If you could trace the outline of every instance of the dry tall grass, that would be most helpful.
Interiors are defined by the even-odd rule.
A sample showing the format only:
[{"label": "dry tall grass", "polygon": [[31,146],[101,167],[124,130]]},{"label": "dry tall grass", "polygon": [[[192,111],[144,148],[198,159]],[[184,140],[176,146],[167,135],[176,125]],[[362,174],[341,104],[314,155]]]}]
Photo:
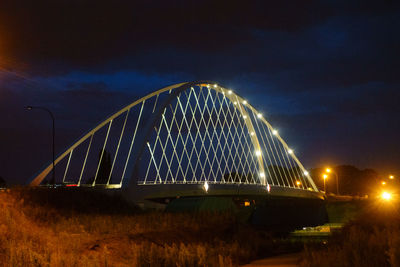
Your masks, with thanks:
[{"label": "dry tall grass", "polygon": [[332,267],[382,267],[389,266],[396,267],[400,266],[400,217],[398,203],[371,203],[370,207],[356,219],[350,222],[344,227],[342,231],[336,234],[323,246],[315,244],[305,246],[305,250],[303,254],[302,266],[307,267],[312,267],[316,266],[321,267],[327,266]]},{"label": "dry tall grass", "polygon": [[38,189],[19,188],[0,192],[0,266],[146,266],[235,266],[255,258],[258,254],[272,251],[273,242],[268,233],[260,232],[237,222],[234,216],[227,214],[197,214],[143,213],[125,203],[121,199],[85,192],[60,192]]}]

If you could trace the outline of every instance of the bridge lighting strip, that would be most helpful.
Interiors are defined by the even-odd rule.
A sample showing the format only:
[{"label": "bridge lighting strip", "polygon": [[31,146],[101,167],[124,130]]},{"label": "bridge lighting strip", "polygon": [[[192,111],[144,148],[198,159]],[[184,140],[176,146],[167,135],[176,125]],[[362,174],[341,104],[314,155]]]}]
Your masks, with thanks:
[{"label": "bridge lighting strip", "polygon": [[128,117],[130,109],[129,108],[126,112],[126,114],[124,122],[119,139],[116,151],[111,168],[109,176],[107,181],[107,185],[109,185],[111,178],[114,167],[115,162],[117,157],[120,146],[121,141],[124,133],[126,124]]},{"label": "bridge lighting strip", "polygon": [[97,178],[99,170],[101,164],[105,149],[107,143],[110,130],[113,120],[110,120],[106,136],[103,146],[103,148],[101,152],[101,154],[97,168],[94,180],[92,185],[93,187],[96,183]]},{"label": "bridge lighting strip", "polygon": [[134,133],[132,137],[132,138],[128,154],[127,153],[127,158],[125,162],[123,172],[121,178],[120,185],[122,186],[123,181],[125,177],[126,170],[130,157],[135,139],[139,123],[140,123],[141,119],[141,117],[144,105],[145,105],[146,100],[144,100],[140,103],[142,103],[135,128]]},{"label": "bridge lighting strip", "polygon": [[[258,121],[255,116],[256,113],[253,112],[253,114],[254,120],[258,130],[261,134],[260,135],[263,142],[265,148],[266,148],[264,140],[264,137],[261,132]],[[273,156],[275,161],[276,161],[274,152],[273,152],[271,148],[271,153]],[[281,180],[283,176],[280,171],[280,168],[278,168],[278,172],[280,173]],[[269,145],[269,140],[270,139],[266,138],[268,142]],[[287,178],[286,174],[285,172],[285,177],[287,181]],[[261,128],[263,128],[263,126],[261,123]],[[289,182],[288,181],[288,186],[290,186]],[[280,157],[278,157],[278,158],[280,162]],[[276,165],[277,166],[278,166],[277,162]],[[284,182],[283,185],[284,186],[285,186]],[[282,162],[281,165],[279,166],[282,166]],[[264,131],[265,133],[265,130]],[[273,139],[272,140],[273,142]],[[268,155],[269,157],[269,154]],[[274,168],[273,169],[274,171]]]},{"label": "bridge lighting strip", "polygon": [[[182,174],[184,174],[183,167],[182,169],[181,162],[184,154],[182,153],[180,159],[176,151],[176,147],[178,143],[178,141],[181,136],[181,128],[183,123],[183,119],[181,122],[181,125],[178,125],[175,116],[178,106],[178,101],[176,105],[175,104],[175,109],[173,109],[170,103],[169,107],[173,113],[173,119],[170,126],[168,136],[171,141],[171,142],[173,145],[173,153],[178,161],[178,167],[177,174],[178,174],[180,170]],[[174,122],[178,129],[178,133],[177,137],[176,142],[174,142],[170,133],[171,133],[172,125]],[[174,180],[174,176],[172,174],[172,180]],[[186,181],[186,177],[184,175],[184,181]],[[178,98],[180,95],[180,94],[176,97]],[[177,176],[176,174],[175,177]]]},{"label": "bridge lighting strip", "polygon": [[71,152],[69,154],[68,160],[65,170],[63,178],[63,183],[65,183],[65,179],[66,179],[67,172],[69,168],[70,161],[72,156],[73,150],[71,150]]},{"label": "bridge lighting strip", "polygon": [[[189,102],[192,92],[192,90],[191,89],[189,95],[187,95],[186,91],[184,92],[188,100],[186,103],[185,109],[183,109],[182,104],[179,98],[178,97],[178,102],[180,107],[183,114],[183,119],[181,123],[181,126],[183,126],[183,122],[185,122],[186,127],[188,127],[188,133],[186,137],[185,141],[183,145],[184,150],[187,158],[190,159],[193,151],[193,146],[192,148],[190,156],[189,153],[186,148],[187,142],[189,139],[193,140],[191,133],[191,123],[190,126],[186,118],[187,109],[190,102]],[[186,176],[190,166],[190,168],[193,174],[194,172],[194,170],[190,160],[189,160],[184,175],[184,182],[188,181],[187,180]],[[182,139],[184,138],[182,137],[181,137]]]},{"label": "bridge lighting strip", "polygon": [[[247,148],[252,147],[248,144],[248,140],[250,140],[255,137],[248,136],[249,126],[253,132],[254,131],[254,127],[251,122],[250,120],[244,119],[243,121],[244,125],[241,125],[242,129],[241,133],[241,137],[244,138]],[[263,156],[262,153],[258,160],[259,170],[252,169],[252,173],[257,173],[257,171],[265,172],[263,162]],[[247,114],[247,112],[244,107],[240,104],[239,105],[239,109],[241,113],[243,113]],[[259,182],[263,185],[267,184],[266,183],[266,179],[264,178]],[[246,161],[247,161],[249,157],[250,151],[248,149],[248,152],[246,156]],[[256,166],[256,164],[253,157],[250,157],[253,161],[254,166]],[[257,143],[261,150],[261,148],[258,139],[257,138]],[[245,150],[245,149],[242,144],[242,154]],[[238,98],[236,94],[236,98],[238,101],[239,104],[240,102]],[[252,140],[251,142],[254,147],[254,144]],[[235,110],[235,113],[237,113],[237,110]],[[246,117],[249,115],[245,115]],[[250,138],[245,138],[248,137]]]},{"label": "bridge lighting strip", "polygon": [[84,161],[82,167],[80,174],[79,180],[78,182],[78,186],[82,185],[81,184],[81,181],[86,164],[87,160],[87,159],[91,146],[94,134],[92,134],[90,138],[89,144],[87,149]]},{"label": "bridge lighting strip", "polygon": [[[211,120],[211,122],[213,129],[213,133],[211,138],[207,130],[206,133],[210,141],[210,144],[212,144],[215,136],[217,141],[217,148],[215,149],[213,145],[210,145],[210,147],[207,153],[207,156],[209,153],[210,148],[212,148],[214,155],[213,159],[210,165],[211,167],[210,169],[213,173],[214,178],[214,182],[217,182],[217,175],[219,172],[223,173],[222,169],[220,167],[220,162],[216,158],[218,147],[219,144],[220,146],[220,140],[218,137],[216,130],[217,125],[216,125],[212,119],[212,114],[216,107],[215,106],[215,99],[213,98],[210,90],[209,89],[208,94],[212,97],[210,99],[212,104],[212,108],[211,112],[207,105],[205,105],[205,108],[210,117],[208,124],[206,128],[207,128]],[[217,162],[217,167],[216,174],[212,171],[212,165],[213,167],[216,160]],[[216,90],[216,94],[218,94]],[[219,116],[218,114],[217,119]]]}]

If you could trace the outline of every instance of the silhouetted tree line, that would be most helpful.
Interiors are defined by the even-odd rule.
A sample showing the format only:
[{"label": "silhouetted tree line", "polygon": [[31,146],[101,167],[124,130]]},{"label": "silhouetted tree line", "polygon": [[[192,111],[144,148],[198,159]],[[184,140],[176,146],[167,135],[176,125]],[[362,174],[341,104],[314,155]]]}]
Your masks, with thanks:
[{"label": "silhouetted tree line", "polygon": [[[354,166],[348,165],[343,165],[332,168],[337,173],[339,182],[339,190],[340,194],[353,195],[361,195],[370,194],[377,191],[377,188],[379,188],[381,180],[377,172],[372,169],[368,169],[360,170]],[[325,171],[325,168],[315,168],[317,169],[312,169],[310,173],[312,177],[318,188],[322,190],[324,189],[323,180],[322,176]],[[336,176],[331,173],[326,181],[326,189],[327,193],[336,193]]]},{"label": "silhouetted tree line", "polygon": [[0,188],[2,188],[6,187],[6,182],[3,178],[3,177],[0,176]]},{"label": "silhouetted tree line", "polygon": [[224,174],[224,180],[227,181],[232,181],[236,183],[244,183],[248,182],[250,183],[254,182],[252,173],[244,174],[233,172],[230,173],[228,173]]},{"label": "silhouetted tree line", "polygon": [[[99,163],[101,158],[101,161],[98,172],[96,182],[96,184],[106,184],[109,178],[109,177],[111,170],[112,165],[111,158],[111,154],[106,150],[105,149],[103,154],[103,150],[100,150],[98,158]],[[88,184],[92,184],[94,182],[95,176],[94,176],[89,179],[88,179],[86,183]]]},{"label": "silhouetted tree line", "polygon": [[[269,165],[265,170],[266,178],[270,183],[272,178],[268,175],[274,176],[273,179],[279,181],[285,180],[285,177],[291,177],[289,179],[292,186],[294,182],[292,178],[298,179],[302,172],[299,167],[288,168],[276,165]],[[227,181],[231,181],[232,180],[236,183],[240,182],[243,183],[249,182],[250,183],[257,182],[259,178],[257,173],[256,177],[254,174],[250,173],[245,174],[241,173],[232,172],[224,174],[223,178]]]}]

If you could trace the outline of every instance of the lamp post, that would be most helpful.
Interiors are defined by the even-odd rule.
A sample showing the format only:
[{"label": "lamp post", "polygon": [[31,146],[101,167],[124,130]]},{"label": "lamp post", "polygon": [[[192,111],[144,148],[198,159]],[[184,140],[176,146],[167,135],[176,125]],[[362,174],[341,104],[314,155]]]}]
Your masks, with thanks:
[{"label": "lamp post", "polygon": [[327,173],[333,173],[335,176],[336,180],[337,194],[338,196],[339,194],[339,189],[338,176],[336,172],[332,171],[332,169],[328,168],[326,170]]},{"label": "lamp post", "polygon": [[25,108],[26,110],[39,109],[46,111],[51,117],[52,121],[52,166],[53,164],[52,173],[52,179],[51,184],[55,185],[55,118],[52,112],[48,109],[44,107],[38,106],[26,106]]},{"label": "lamp post", "polygon": [[323,174],[324,186],[324,191],[326,195],[326,180],[328,176],[327,174]]}]

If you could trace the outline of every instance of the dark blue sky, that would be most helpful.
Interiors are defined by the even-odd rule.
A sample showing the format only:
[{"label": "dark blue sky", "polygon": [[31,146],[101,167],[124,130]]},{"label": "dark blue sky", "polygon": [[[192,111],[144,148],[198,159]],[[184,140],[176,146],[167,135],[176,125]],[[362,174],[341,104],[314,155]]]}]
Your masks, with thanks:
[{"label": "dark blue sky", "polygon": [[190,80],[213,80],[236,91],[261,111],[293,149],[306,168],[340,164],[353,164],[360,168],[375,168],[383,177],[392,172],[400,176],[400,121],[399,6],[393,1],[328,1],[279,1],[275,4],[263,1],[187,1],[45,1],[1,1],[0,11],[0,175],[11,183],[18,183],[26,180],[50,160],[50,120],[45,113],[38,111],[25,112],[23,105],[43,105],[53,110],[57,120],[57,152],[61,152],[68,145],[107,116],[141,96],[171,84]]}]

